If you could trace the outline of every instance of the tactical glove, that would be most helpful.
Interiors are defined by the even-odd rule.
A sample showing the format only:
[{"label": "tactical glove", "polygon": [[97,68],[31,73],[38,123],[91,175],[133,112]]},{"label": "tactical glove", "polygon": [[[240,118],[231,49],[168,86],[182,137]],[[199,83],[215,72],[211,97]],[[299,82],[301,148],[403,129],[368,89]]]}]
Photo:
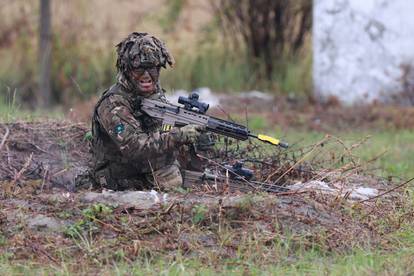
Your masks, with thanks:
[{"label": "tactical glove", "polygon": [[195,142],[196,151],[209,151],[213,150],[215,143],[217,139],[217,135],[209,132],[205,132],[201,133],[197,140],[196,144]]},{"label": "tactical glove", "polygon": [[192,124],[190,124],[183,127],[172,133],[172,134],[174,138],[178,143],[185,144],[191,144],[196,142],[203,131],[205,131],[205,126],[198,125]]}]

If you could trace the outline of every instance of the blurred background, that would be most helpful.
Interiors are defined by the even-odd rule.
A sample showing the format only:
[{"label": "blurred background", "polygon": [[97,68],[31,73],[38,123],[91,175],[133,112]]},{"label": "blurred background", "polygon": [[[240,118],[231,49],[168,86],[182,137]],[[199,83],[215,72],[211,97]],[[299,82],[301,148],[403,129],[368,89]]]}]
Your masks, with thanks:
[{"label": "blurred background", "polygon": [[97,95],[115,81],[115,45],[133,31],[148,32],[163,39],[176,59],[176,68],[162,71],[162,84],[168,91],[180,89],[191,90],[200,87],[207,87],[216,92],[235,92],[253,90],[266,91],[275,94],[293,94],[308,97],[312,92],[311,71],[311,45],[312,1],[283,1],[161,0],[146,1],[128,0],[115,1],[109,0],[94,0],[88,1],[18,0],[14,1],[0,0],[0,94],[3,103],[12,101],[26,108],[63,106],[68,107]]}]

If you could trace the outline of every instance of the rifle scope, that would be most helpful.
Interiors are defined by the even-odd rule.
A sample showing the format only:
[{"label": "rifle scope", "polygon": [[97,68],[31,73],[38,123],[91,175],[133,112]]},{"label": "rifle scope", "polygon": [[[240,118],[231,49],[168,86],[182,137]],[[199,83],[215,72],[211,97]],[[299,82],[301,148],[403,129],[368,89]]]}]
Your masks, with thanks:
[{"label": "rifle scope", "polygon": [[183,104],[185,109],[189,110],[194,111],[193,109],[195,108],[197,112],[202,113],[200,114],[205,114],[209,107],[209,104],[205,103],[199,101],[199,96],[197,93],[193,92],[187,97],[181,96],[178,99],[178,103]]}]

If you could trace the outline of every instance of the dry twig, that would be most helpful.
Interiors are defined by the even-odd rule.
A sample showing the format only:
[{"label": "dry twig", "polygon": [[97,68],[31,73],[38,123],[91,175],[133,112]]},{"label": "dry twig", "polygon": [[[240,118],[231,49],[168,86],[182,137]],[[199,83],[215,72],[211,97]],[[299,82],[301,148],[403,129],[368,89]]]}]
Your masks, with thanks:
[{"label": "dry twig", "polygon": [[[304,161],[308,156],[322,144],[326,142],[326,141],[329,137],[329,135],[327,135],[321,141],[314,145],[314,147],[306,154],[279,177],[274,183],[276,183],[280,180],[291,171],[298,165]],[[265,182],[267,182],[275,175],[280,171],[280,167],[279,169],[272,173],[266,178]]]},{"label": "dry twig", "polygon": [[33,153],[32,152],[26,162],[21,169],[15,176],[12,182],[11,183],[12,188],[16,183],[22,176],[29,166],[32,161],[33,155]]},{"label": "dry twig", "polygon": [[6,131],[4,135],[0,144],[0,151],[1,151],[10,133],[10,131],[8,127],[6,125],[5,129],[6,127]]}]

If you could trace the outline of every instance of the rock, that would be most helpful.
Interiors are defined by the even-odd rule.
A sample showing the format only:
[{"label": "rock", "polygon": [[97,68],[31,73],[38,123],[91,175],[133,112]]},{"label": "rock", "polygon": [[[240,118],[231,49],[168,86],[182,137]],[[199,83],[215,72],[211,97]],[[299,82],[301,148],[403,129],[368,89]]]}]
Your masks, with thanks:
[{"label": "rock", "polygon": [[355,200],[365,200],[378,195],[378,190],[373,188],[363,187],[358,187],[350,193],[349,198]]},{"label": "rock", "polygon": [[39,231],[54,232],[62,230],[63,223],[58,220],[54,218],[39,214],[32,218],[27,220],[28,227],[33,230]]},{"label": "rock", "polygon": [[310,191],[310,190],[315,191],[319,191],[325,193],[333,193],[337,192],[337,190],[330,187],[328,185],[326,182],[314,180],[315,181],[304,182],[306,183],[299,182],[293,185],[289,186],[290,191],[291,190]]},{"label": "rock", "polygon": [[288,187],[290,190],[303,191],[317,191],[326,194],[331,194],[336,196],[340,195],[350,200],[365,200],[372,197],[378,195],[378,190],[374,188],[368,187],[345,187],[340,189],[337,187],[332,188],[326,182],[320,181],[310,181],[305,183],[299,182]]},{"label": "rock", "polygon": [[117,191],[105,190],[101,193],[93,192],[87,192],[82,196],[81,201],[90,203],[97,202],[114,205],[125,205],[138,207],[141,209],[148,209],[159,203],[167,202],[168,200],[167,194],[162,194],[155,191],[146,192],[142,191]]}]

